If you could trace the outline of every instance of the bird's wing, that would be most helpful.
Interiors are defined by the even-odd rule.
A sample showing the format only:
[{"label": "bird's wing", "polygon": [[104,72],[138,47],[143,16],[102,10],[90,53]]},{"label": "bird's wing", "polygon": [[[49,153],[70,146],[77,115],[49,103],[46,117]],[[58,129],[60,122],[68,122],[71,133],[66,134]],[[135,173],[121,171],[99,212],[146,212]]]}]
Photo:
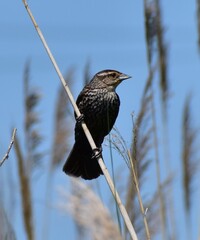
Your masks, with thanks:
[{"label": "bird's wing", "polygon": [[[76,103],[78,107],[80,112],[82,113],[83,107],[82,103],[85,96],[84,92],[85,93],[86,92],[86,88],[84,88],[80,93],[77,98]],[[76,116],[75,111],[74,113],[75,118]]]}]

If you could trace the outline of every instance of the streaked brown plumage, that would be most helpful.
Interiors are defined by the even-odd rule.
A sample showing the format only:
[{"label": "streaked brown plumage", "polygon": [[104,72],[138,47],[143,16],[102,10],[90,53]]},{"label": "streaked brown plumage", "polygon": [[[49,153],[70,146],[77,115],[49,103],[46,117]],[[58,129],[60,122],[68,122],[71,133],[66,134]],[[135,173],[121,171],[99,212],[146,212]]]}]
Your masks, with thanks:
[{"label": "streaked brown plumage", "polygon": [[[115,91],[116,87],[124,80],[130,78],[129,76],[114,70],[103,70],[105,71],[98,72],[93,78],[90,83],[86,85],[79,95],[76,102],[79,109],[81,113],[84,117],[84,121],[86,124],[95,142],[97,147],[101,149],[101,145],[103,141],[105,136],[110,132],[113,126],[118,115],[120,103],[119,97]],[[72,150],[69,155],[67,160],[64,165],[63,170],[66,174],[77,177],[81,177],[90,180],[98,177],[102,172],[99,165],[97,161],[93,156],[93,152],[85,135],[80,124],[76,122],[75,131],[75,143]]]}]

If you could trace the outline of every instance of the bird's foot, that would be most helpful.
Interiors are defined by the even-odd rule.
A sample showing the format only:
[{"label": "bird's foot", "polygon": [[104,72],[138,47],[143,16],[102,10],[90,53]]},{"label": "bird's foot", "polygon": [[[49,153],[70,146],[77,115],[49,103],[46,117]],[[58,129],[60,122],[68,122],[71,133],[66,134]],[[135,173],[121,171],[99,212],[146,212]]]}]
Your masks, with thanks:
[{"label": "bird's foot", "polygon": [[102,158],[102,147],[98,148],[94,148],[93,150],[92,159],[97,159],[98,160],[101,156]]},{"label": "bird's foot", "polygon": [[79,126],[81,126],[82,122],[83,124],[84,119],[84,115],[82,114],[78,117],[76,117],[76,121]]}]

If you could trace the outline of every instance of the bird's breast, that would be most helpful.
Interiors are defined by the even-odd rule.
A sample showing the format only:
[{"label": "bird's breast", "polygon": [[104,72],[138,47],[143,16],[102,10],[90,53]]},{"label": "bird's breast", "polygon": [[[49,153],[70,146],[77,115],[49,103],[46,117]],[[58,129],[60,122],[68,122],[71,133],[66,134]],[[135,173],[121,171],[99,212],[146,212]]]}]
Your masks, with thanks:
[{"label": "bird's breast", "polygon": [[85,123],[86,123],[94,139],[100,139],[100,143],[104,137],[105,136],[109,133],[113,126],[117,117],[119,111],[120,101],[118,95],[114,92],[105,91],[104,89],[95,89],[90,91],[84,96],[84,97],[80,103],[79,106],[80,111],[84,114],[85,119]]},{"label": "bird's breast", "polygon": [[83,109],[83,113],[89,117],[91,117],[97,120],[100,118],[101,119],[108,115],[109,116],[116,113],[117,112],[118,113],[120,102],[118,95],[114,92],[104,91],[100,89],[101,90],[96,91],[92,91],[88,93],[88,97],[85,99]]}]

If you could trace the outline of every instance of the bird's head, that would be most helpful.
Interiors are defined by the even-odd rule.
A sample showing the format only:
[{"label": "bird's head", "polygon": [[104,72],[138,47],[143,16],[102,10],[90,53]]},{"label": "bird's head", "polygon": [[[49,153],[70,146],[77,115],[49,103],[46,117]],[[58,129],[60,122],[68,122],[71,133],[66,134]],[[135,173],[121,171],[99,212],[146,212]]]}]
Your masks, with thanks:
[{"label": "bird's head", "polygon": [[94,77],[95,81],[98,81],[100,85],[104,85],[112,91],[116,89],[116,88],[123,80],[131,78],[131,77],[118,71],[114,70],[105,70],[98,72]]}]

